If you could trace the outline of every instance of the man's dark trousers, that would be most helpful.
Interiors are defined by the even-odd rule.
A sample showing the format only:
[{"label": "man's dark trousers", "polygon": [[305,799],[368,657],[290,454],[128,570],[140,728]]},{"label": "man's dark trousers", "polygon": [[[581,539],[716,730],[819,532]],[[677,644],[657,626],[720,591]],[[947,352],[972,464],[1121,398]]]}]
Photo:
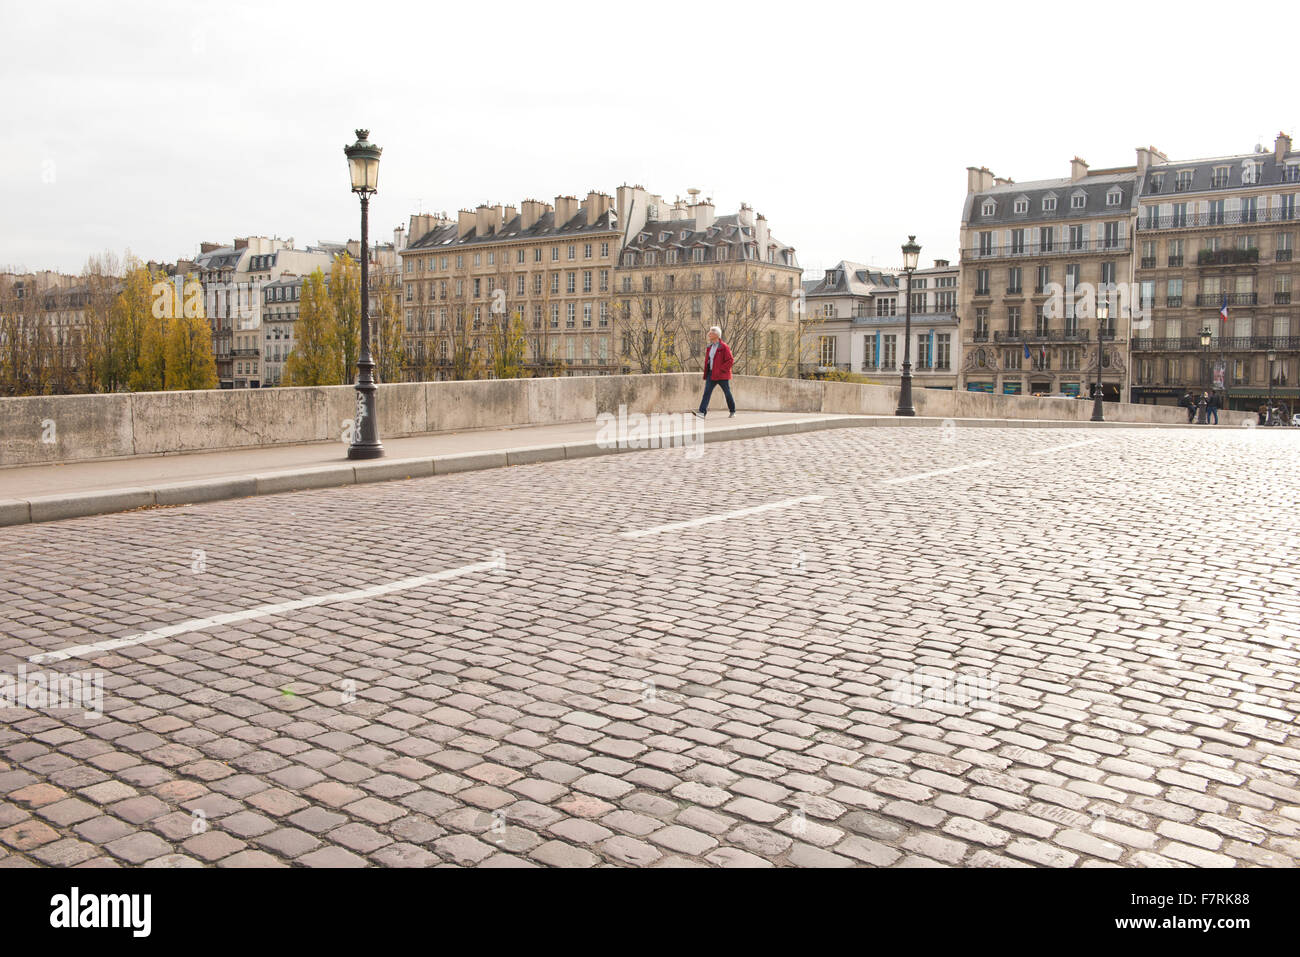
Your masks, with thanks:
[{"label": "man's dark trousers", "polygon": [[729,385],[729,380],[718,380],[708,379],[705,384],[705,388],[699,411],[702,416],[707,413],[711,395],[715,387],[721,387],[727,403],[729,413],[734,413],[737,409]]}]

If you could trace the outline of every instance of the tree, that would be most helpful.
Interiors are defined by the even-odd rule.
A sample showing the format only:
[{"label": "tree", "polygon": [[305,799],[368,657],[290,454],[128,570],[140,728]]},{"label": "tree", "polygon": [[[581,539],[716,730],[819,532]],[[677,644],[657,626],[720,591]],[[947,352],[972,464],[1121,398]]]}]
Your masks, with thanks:
[{"label": "tree", "polygon": [[375,308],[371,318],[374,357],[377,364],[376,374],[380,382],[401,382],[404,362],[404,327],[400,302],[401,280],[400,272],[394,270],[372,269],[370,279]]},{"label": "tree", "polygon": [[176,311],[168,326],[165,344],[165,362],[168,388],[180,390],[214,389],[219,385],[214,356],[212,351],[211,332],[200,297],[196,303],[186,302]]},{"label": "tree", "polygon": [[328,287],[328,297],[332,307],[337,347],[340,351],[342,371],[336,384],[345,384],[357,365],[360,349],[360,276],[359,263],[345,252],[335,257],[331,266]]},{"label": "tree", "polygon": [[324,273],[318,268],[305,278],[302,287],[296,331],[296,343],[286,362],[285,377],[287,385],[300,386],[336,385],[344,382],[343,355],[338,342],[338,331]]}]

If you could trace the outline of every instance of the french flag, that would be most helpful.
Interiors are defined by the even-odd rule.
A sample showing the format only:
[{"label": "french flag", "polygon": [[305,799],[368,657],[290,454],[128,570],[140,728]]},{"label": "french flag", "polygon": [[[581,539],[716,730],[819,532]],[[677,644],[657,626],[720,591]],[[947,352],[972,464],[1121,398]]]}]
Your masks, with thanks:
[{"label": "french flag", "polygon": [[1224,294],[1222,303],[1219,315],[1222,321],[1226,322],[1228,319],[1228,303],[1226,294]]}]

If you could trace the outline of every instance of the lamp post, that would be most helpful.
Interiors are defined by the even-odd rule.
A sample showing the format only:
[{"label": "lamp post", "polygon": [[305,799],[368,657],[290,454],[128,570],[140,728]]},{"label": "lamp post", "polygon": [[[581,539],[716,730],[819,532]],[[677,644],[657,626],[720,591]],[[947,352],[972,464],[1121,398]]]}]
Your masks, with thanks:
[{"label": "lamp post", "polygon": [[916,412],[913,404],[910,353],[911,331],[911,302],[910,298],[912,273],[916,269],[921,247],[915,243],[915,236],[910,234],[908,242],[901,247],[903,255],[906,276],[904,357],[899,402],[895,416],[915,416]]},{"label": "lamp post", "polygon": [[1267,352],[1268,368],[1268,401],[1265,424],[1271,424],[1273,420],[1273,374],[1274,364],[1277,358],[1275,350],[1271,349]]},{"label": "lamp post", "polygon": [[1091,421],[1096,422],[1104,422],[1102,382],[1103,339],[1109,312],[1109,304],[1105,297],[1099,297],[1096,308],[1098,349],[1097,374],[1094,392],[1094,405]]},{"label": "lamp post", "polygon": [[360,319],[361,336],[356,387],[356,408],[351,442],[348,453],[348,459],[372,459],[384,456],[384,450],[379,438],[376,402],[378,389],[373,376],[375,365],[371,353],[369,316],[368,249],[368,204],[370,195],[376,192],[379,161],[382,149],[368,142],[368,130],[356,130],[357,142],[344,148],[349,167],[352,191],[359,195],[361,207]]},{"label": "lamp post", "polygon": [[[1207,388],[1212,385],[1212,373],[1208,357],[1213,338],[1213,332],[1207,327],[1201,331],[1200,339],[1204,352],[1204,364],[1206,371]],[[1207,405],[1202,401],[1197,402],[1197,424],[1207,424]]]}]

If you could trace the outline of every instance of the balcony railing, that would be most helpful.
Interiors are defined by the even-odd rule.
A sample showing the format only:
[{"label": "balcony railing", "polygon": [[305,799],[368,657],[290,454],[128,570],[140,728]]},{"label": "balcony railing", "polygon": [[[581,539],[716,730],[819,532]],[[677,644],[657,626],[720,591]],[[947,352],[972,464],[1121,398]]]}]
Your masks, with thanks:
[{"label": "balcony railing", "polygon": [[230,355],[234,357],[250,357],[257,356],[259,353],[257,349],[234,349],[230,351]]},{"label": "balcony railing", "polygon": [[1200,336],[1175,338],[1135,338],[1132,345],[1133,351],[1167,352],[1172,351],[1218,352],[1231,351],[1264,351],[1269,349],[1287,351],[1300,350],[1300,336],[1270,336],[1222,337],[1212,340],[1208,348],[1202,346]]},{"label": "balcony railing", "polygon": [[1198,266],[1235,265],[1244,264],[1256,264],[1259,260],[1259,251],[1256,247],[1242,249],[1234,248],[1213,250],[1203,249],[1198,252],[1197,262]]},{"label": "balcony railing", "polygon": [[1140,261],[1140,268],[1148,269],[1156,267],[1156,257],[1152,256],[1150,257],[1142,257]]},{"label": "balcony railing", "polygon": [[989,332],[986,330],[981,331],[977,329],[972,336],[972,341],[977,343],[984,342],[988,342],[990,338]]},{"label": "balcony railing", "polygon": [[1184,264],[1184,257],[1181,255],[1172,255],[1168,257],[1168,267],[1182,267]]},{"label": "balcony railing", "polygon": [[1061,330],[1027,331],[994,331],[993,336],[993,342],[1074,342],[1089,341],[1091,331],[1083,329]]},{"label": "balcony railing", "polygon": [[1229,212],[1216,210],[1190,211],[1160,216],[1141,215],[1136,228],[1140,230],[1193,228],[1211,226],[1231,226],[1267,222],[1280,222],[1300,220],[1295,207],[1287,205],[1265,209],[1240,209]]},{"label": "balcony railing", "polygon": [[1097,252],[1124,252],[1129,248],[1125,237],[1111,239],[1043,244],[1031,243],[1019,244],[995,244],[967,249],[962,252],[963,258],[980,259],[1030,257]]},{"label": "balcony railing", "polygon": [[1201,293],[1196,296],[1196,305],[1203,307],[1219,307],[1225,303],[1230,306],[1253,306],[1258,304],[1258,293],[1234,293],[1225,295],[1220,293],[1211,294]]},{"label": "balcony railing", "polygon": [[1273,296],[1273,303],[1276,305],[1289,305],[1292,301],[1291,292],[1275,292]]},{"label": "balcony railing", "polygon": [[1176,296],[1166,296],[1166,306],[1172,308],[1180,308],[1183,304],[1183,298],[1180,294]]},{"label": "balcony railing", "polygon": [[1293,257],[1293,249],[1279,249],[1275,251],[1275,262],[1291,262]]}]

